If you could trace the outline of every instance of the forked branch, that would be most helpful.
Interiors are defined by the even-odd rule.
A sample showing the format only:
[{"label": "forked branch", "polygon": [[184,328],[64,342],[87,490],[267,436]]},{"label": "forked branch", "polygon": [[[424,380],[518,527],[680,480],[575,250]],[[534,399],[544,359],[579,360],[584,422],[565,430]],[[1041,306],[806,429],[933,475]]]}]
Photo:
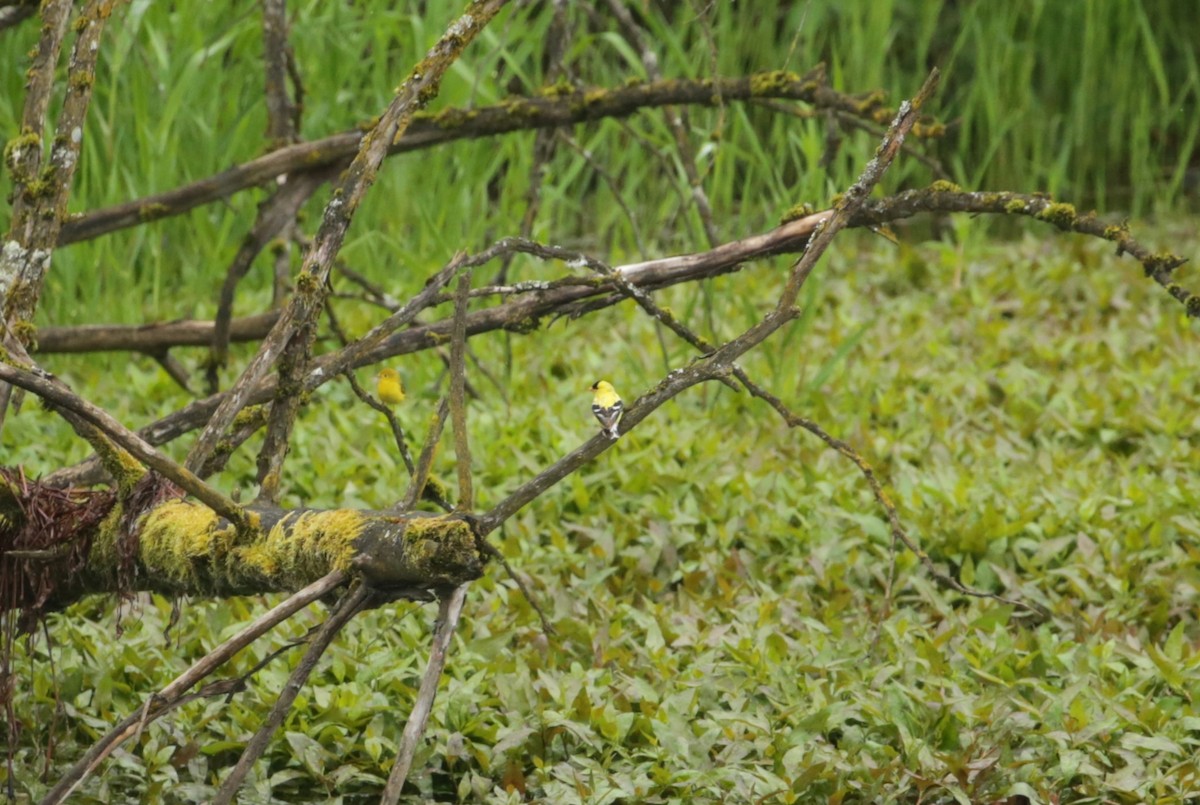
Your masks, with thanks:
[{"label": "forked branch", "polygon": [[195,685],[221,667],[239,651],[248,646],[275,626],[345,582],[348,577],[343,571],[336,571],[302,589],[254,620],[235,635],[197,661],[187,670],[162,689],[148,698],[141,709],[125,718],[98,741],[63,775],[42,801],[40,805],[57,805],[65,801],[92,772],[123,742],[141,730],[150,722],[172,711]]}]

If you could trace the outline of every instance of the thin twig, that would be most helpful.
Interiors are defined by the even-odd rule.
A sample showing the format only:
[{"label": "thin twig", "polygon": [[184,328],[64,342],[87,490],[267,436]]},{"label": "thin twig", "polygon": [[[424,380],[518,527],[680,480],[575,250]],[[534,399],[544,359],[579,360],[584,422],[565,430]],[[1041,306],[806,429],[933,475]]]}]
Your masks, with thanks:
[{"label": "thin twig", "polygon": [[339,258],[335,263],[335,270],[342,276],[363,289],[364,293],[360,295],[333,293],[334,298],[345,296],[368,304],[372,304],[382,307],[392,314],[401,308],[401,304],[381,286],[349,266],[344,260]]},{"label": "thin twig", "polygon": [[[1044,616],[1048,614],[1041,605],[1007,597],[969,587],[951,576],[939,570],[929,555],[909,536],[900,519],[896,507],[878,479],[872,466],[849,444],[832,436],[815,422],[792,412],[774,395],[753,383],[743,375],[738,376],[753,396],[760,398],[777,411],[789,427],[804,429],[821,439],[831,448],[854,463],[867,481],[876,500],[886,514],[893,540],[903,543],[921,562],[931,576],[943,585],[965,596],[990,599]],[[885,598],[885,604],[890,607],[890,593]]]},{"label": "thin twig", "polygon": [[0,363],[0,379],[30,391],[62,410],[71,413],[99,431],[146,466],[166,477],[235,525],[239,532],[247,533],[253,529],[251,519],[244,509],[223,493],[205,483],[198,477],[157,450],[106,412],[75,394],[61,381],[46,374],[21,369],[6,363]]},{"label": "thin twig", "polygon": [[467,345],[467,355],[477,372],[490,382],[506,407],[509,405],[509,399],[507,391],[505,387],[495,375],[479,358],[471,348],[469,342]]},{"label": "thin twig", "polygon": [[[354,394],[367,405],[384,415],[390,425],[398,451],[401,455],[410,478],[415,474],[415,468],[404,431],[397,418],[392,407],[383,403],[361,387],[352,371],[346,370],[343,374],[349,383]],[[347,345],[350,340],[342,328],[332,305],[326,300],[326,314],[330,327],[343,346]]]},{"label": "thin twig", "polygon": [[449,396],[459,490],[459,497],[456,510],[470,512],[474,504],[474,498],[471,468],[471,457],[467,427],[465,392],[466,377],[465,364],[466,342],[466,318],[471,281],[470,274],[461,274],[458,281],[451,347],[450,369],[450,389]]},{"label": "thin twig", "polygon": [[508,576],[516,585],[518,589],[539,618],[543,631],[550,636],[556,635],[557,631],[532,591],[521,577],[506,559],[500,550],[482,537],[477,540],[477,548],[489,557],[499,562]]},{"label": "thin twig", "polygon": [[415,466],[404,431],[398,420],[392,407],[381,402],[361,387],[353,373],[348,370],[342,374],[347,380],[356,396],[369,406],[384,415],[392,432],[395,443],[404,463],[410,479],[415,473]]},{"label": "thin twig", "polygon": [[[625,200],[621,182],[585,147],[565,131],[559,131],[557,138],[583,159],[592,170],[608,187],[614,201],[622,211],[629,226],[639,255],[644,256],[646,252],[645,243],[642,236],[638,222],[638,217],[633,211]],[[504,278],[498,277],[496,282],[501,282]]]},{"label": "thin twig", "polygon": [[404,498],[396,507],[399,511],[408,511],[413,509],[418,501],[424,496],[432,465],[449,410],[449,399],[445,397],[440,402],[438,410],[430,423],[430,427],[420,455],[417,461],[416,469]]},{"label": "thin twig", "polygon": [[[374,182],[379,168],[393,142],[405,132],[414,114],[436,96],[443,76],[466,48],[509,0],[485,0],[473,3],[458,17],[401,84],[387,108],[363,141],[327,207],[318,233],[305,257],[296,286],[298,290],[269,336],[209,420],[188,454],[186,465],[193,470],[202,465],[258,383],[294,341],[301,341],[304,353],[315,338],[315,322],[328,292],[329,273],[357,210]],[[269,431],[277,421],[280,430],[286,429],[293,418],[292,395],[287,395],[287,406],[273,406]],[[305,356],[293,355],[297,380],[306,366]]]},{"label": "thin twig", "polygon": [[57,805],[65,801],[78,787],[122,742],[136,733],[142,723],[153,720],[173,709],[184,694],[200,681],[215,671],[243,648],[251,644],[268,631],[311,603],[345,582],[347,575],[344,571],[335,571],[302,589],[257,618],[236,634],[195,662],[184,672],[159,691],[148,698],[146,704],[117,725],[91,747],[60,779],[42,801],[40,805]]},{"label": "thin twig", "polygon": [[175,381],[184,391],[192,392],[189,381],[189,372],[182,362],[165,349],[153,350],[142,352],[157,363],[171,379]]},{"label": "thin twig", "polygon": [[420,313],[438,301],[442,290],[461,272],[478,266],[486,261],[459,253],[427,280],[422,290],[360,338],[343,349],[341,353],[345,360],[338,361],[337,366],[328,366],[318,359],[318,363],[327,372],[335,369],[339,372],[354,366],[359,366],[379,360],[386,356],[369,357],[379,352],[380,346],[399,329],[412,323]]},{"label": "thin twig", "polygon": [[313,637],[308,649],[298,665],[288,679],[266,719],[244,750],[237,764],[223,783],[212,801],[212,805],[230,805],[246,775],[268,746],[271,738],[282,723],[294,701],[321,657],[344,626],[364,607],[371,595],[365,584],[359,583],[343,596],[329,617]]},{"label": "thin twig", "polygon": [[438,617],[431,645],[430,658],[409,718],[403,732],[396,759],[380,800],[381,805],[395,805],[398,801],[412,763],[415,752],[428,722],[440,678],[446,662],[449,646],[464,605],[467,588],[465,584],[454,588],[452,592],[440,600]]}]

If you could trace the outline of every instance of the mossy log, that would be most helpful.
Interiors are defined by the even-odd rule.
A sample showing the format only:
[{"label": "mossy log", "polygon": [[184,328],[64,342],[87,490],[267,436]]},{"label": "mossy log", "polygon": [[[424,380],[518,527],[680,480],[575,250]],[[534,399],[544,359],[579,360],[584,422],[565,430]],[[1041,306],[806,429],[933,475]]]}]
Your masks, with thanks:
[{"label": "mossy log", "polygon": [[[235,595],[297,590],[335,570],[358,571],[373,588],[427,588],[456,585],[479,577],[483,564],[469,520],[458,517],[423,514],[400,515],[348,509],[322,510],[289,510],[247,507],[261,522],[258,531],[246,538],[206,506],[184,500],[163,503],[140,518],[138,562],[147,573],[158,577],[148,581],[148,589],[192,595]],[[94,543],[88,570],[101,579],[120,563],[115,543]]]},{"label": "mossy log", "polygon": [[150,591],[173,595],[221,597],[297,590],[337,569],[356,574],[380,590],[418,592],[461,584],[481,576],[484,561],[471,517],[456,515],[406,514],[348,509],[282,509],[254,504],[246,507],[254,527],[241,532],[206,506],[185,498],[160,483],[120,497],[109,490],[55,490],[28,480],[12,470],[0,470],[0,612],[19,608],[32,617],[66,605],[87,594]]}]

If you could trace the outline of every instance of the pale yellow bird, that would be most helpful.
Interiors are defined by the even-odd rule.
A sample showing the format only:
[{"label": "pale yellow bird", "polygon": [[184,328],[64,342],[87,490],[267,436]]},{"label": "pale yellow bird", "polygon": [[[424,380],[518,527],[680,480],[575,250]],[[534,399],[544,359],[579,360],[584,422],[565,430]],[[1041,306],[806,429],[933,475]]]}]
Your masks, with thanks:
[{"label": "pale yellow bird", "polygon": [[377,376],[377,395],[382,402],[388,405],[397,405],[404,401],[406,395],[398,373],[395,369],[382,369]]},{"label": "pale yellow bird", "polygon": [[619,437],[618,425],[624,409],[624,405],[619,395],[611,384],[605,380],[598,380],[590,388],[594,393],[592,411],[602,426],[602,430],[610,439],[615,440]]}]

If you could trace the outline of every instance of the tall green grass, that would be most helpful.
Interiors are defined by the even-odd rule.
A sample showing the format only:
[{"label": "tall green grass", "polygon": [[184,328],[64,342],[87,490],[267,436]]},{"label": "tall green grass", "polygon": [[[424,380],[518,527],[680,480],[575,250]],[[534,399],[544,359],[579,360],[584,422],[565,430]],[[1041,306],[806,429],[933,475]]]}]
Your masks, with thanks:
[{"label": "tall green grass", "polygon": [[[946,80],[932,111],[953,125],[935,150],[968,187],[1047,190],[1075,203],[1142,213],[1169,210],[1181,203],[1200,128],[1200,72],[1194,47],[1200,27],[1189,0],[1124,2],[791,2],[765,0],[751,4],[708,4],[702,16],[693,3],[634,3],[667,76],[704,76],[827,63],[833,86],[850,93],[880,87],[895,101],[912,92],[932,65],[942,68]],[[106,35],[72,211],[90,209],[181,185],[262,153],[264,125],[259,17],[251,5],[234,11],[210,4],[132,3],[114,15]],[[358,219],[347,253],[360,269],[380,279],[419,282],[424,272],[459,247],[473,247],[518,230],[525,205],[532,134],[518,134],[483,143],[461,143],[392,160]],[[210,314],[223,269],[253,216],[259,193],[244,193],[227,203],[67,249],[58,256],[42,306],[44,323],[89,320],[98,300],[109,317],[126,321]],[[730,107],[692,112],[693,142],[723,237],[766,228],[782,208],[802,199],[822,203],[852,177],[875,144],[864,134],[851,134],[828,172],[816,166],[823,144],[821,127],[756,108]],[[457,10],[454,4],[427,4],[424,14],[398,13],[385,3],[309,3],[294,4],[292,40],[305,86],[304,137],[314,138],[351,127],[378,113],[392,89]],[[703,241],[662,115],[648,112],[626,123],[600,123],[570,132],[622,189],[656,251],[696,248]],[[543,44],[549,25],[549,6],[513,8],[455,67],[435,105],[485,103],[543,83]],[[568,148],[559,148],[549,167],[549,186],[535,235],[584,243],[618,258],[638,252],[634,228],[592,167]],[[568,53],[573,78],[583,84],[612,85],[643,72],[634,50],[604,20],[572,5],[573,38]],[[0,129],[14,135],[21,110],[24,57],[39,33],[33,21],[0,37]],[[926,181],[925,169],[910,164],[894,170],[890,184]],[[143,304],[107,304],[128,300],[131,283]],[[266,270],[248,284],[265,288]]]}]

